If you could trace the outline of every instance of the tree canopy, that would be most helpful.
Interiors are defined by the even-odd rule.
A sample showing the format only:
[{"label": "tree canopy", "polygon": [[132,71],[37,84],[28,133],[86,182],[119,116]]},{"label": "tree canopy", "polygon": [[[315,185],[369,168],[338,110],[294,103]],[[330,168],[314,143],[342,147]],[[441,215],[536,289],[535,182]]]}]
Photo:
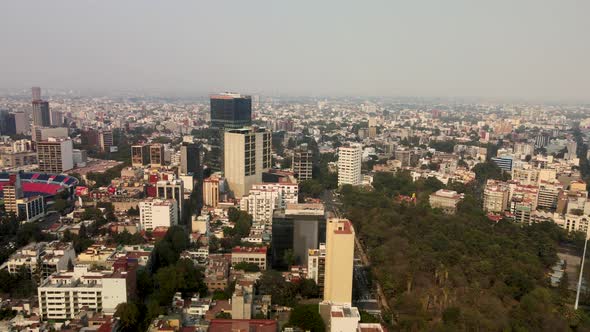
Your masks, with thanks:
[{"label": "tree canopy", "polygon": [[[495,224],[487,219],[477,199],[468,193],[457,214],[452,216],[440,213],[423,204],[426,197],[419,197],[417,204],[398,203],[393,199],[396,194],[408,194],[414,190],[428,192],[437,188],[440,184],[411,183],[405,175],[375,175],[375,190],[345,187],[340,190],[345,213],[354,224],[357,235],[370,256],[372,275],[381,285],[393,314],[392,324],[399,330],[434,330],[449,331],[464,330],[496,331],[503,330],[524,331],[576,329],[589,326],[587,320],[579,318],[580,313],[574,314],[569,306],[564,305],[558,290],[549,288],[545,272],[558,260],[556,254],[559,243],[571,240],[562,228],[552,223],[541,223],[523,226],[503,221]],[[499,175],[494,167],[485,165],[490,172],[482,178]]]}]

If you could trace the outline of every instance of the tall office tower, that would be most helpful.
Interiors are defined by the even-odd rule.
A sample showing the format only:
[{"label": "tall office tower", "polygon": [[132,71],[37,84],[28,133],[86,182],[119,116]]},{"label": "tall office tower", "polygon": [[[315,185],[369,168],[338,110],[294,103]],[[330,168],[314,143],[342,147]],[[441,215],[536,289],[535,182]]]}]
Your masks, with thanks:
[{"label": "tall office tower", "polygon": [[18,173],[14,174],[9,174],[9,181],[3,185],[3,190],[5,209],[6,213],[14,213],[16,216],[18,213],[18,207],[17,200],[23,197],[23,192],[19,174]]},{"label": "tall office tower", "polygon": [[33,126],[32,131],[32,140],[36,142],[46,140],[50,138],[62,138],[66,139],[69,138],[68,128],[62,127],[51,128],[45,127]]},{"label": "tall office tower", "polygon": [[230,190],[236,198],[240,198],[248,193],[253,184],[262,182],[262,173],[271,168],[271,132],[263,128],[256,129],[252,128],[237,129],[229,130],[224,133],[224,173]]},{"label": "tall office tower", "polygon": [[300,182],[307,180],[312,179],[313,161],[313,156],[312,151],[308,148],[307,144],[303,144],[293,152],[292,163],[293,171]]},{"label": "tall office tower", "polygon": [[58,174],[71,169],[74,167],[73,160],[73,145],[71,139],[60,139],[50,138],[47,140],[37,142],[37,157],[39,165],[39,169],[41,172],[52,173],[58,173]]},{"label": "tall office tower", "polygon": [[23,112],[15,112],[14,114],[15,122],[15,126],[16,134],[26,134],[28,130],[29,126],[29,123],[25,113]]},{"label": "tall office tower", "polygon": [[92,128],[88,128],[81,131],[81,140],[82,144],[91,147],[98,147],[99,143],[99,133],[96,129]]},{"label": "tall office tower", "polygon": [[200,162],[200,145],[195,143],[191,143],[183,142],[180,148],[180,170],[181,174],[187,174],[192,173],[198,178],[200,178],[202,172]]},{"label": "tall office tower", "polygon": [[535,137],[535,148],[539,148],[546,147],[548,144],[550,139],[550,135],[546,133],[541,133]]},{"label": "tall office tower", "polygon": [[339,155],[338,160],[338,185],[340,186],[345,184],[349,184],[354,186],[361,185],[362,181],[361,171],[362,151],[362,146],[359,144],[352,144],[345,147],[340,147],[338,151]]},{"label": "tall office tower", "polygon": [[4,135],[8,136],[15,135],[16,133],[16,125],[15,114],[11,113],[7,110],[0,110],[0,135]]},{"label": "tall office tower", "polygon": [[156,167],[163,166],[165,163],[164,150],[164,146],[160,144],[152,144],[149,151],[150,161],[151,167]]},{"label": "tall office tower", "polygon": [[320,243],[325,242],[326,232],[326,222],[324,204],[308,204],[288,203],[285,209],[276,210],[272,219],[272,242],[270,247],[272,251],[272,263],[274,267],[286,268],[288,262],[283,261],[287,250],[291,250],[296,258],[296,263],[304,266],[308,265],[308,252],[313,249],[317,249]]},{"label": "tall office tower", "polygon": [[146,231],[151,231],[157,227],[170,227],[178,224],[178,207],[175,200],[170,199],[170,200],[150,198],[139,203],[140,221],[140,229]]},{"label": "tall office tower", "polygon": [[568,140],[566,144],[567,151],[566,158],[567,159],[573,159],[577,157],[577,142],[574,140]]},{"label": "tall office tower", "polygon": [[237,129],[251,125],[252,121],[252,101],[250,96],[242,95],[235,93],[224,93],[210,96],[211,122],[211,128],[216,129],[216,135],[211,140],[212,148],[211,152],[212,158],[212,164],[210,168],[222,170],[223,166],[224,131],[230,129]]},{"label": "tall office tower", "polygon": [[326,248],[325,271],[324,295],[323,300],[327,302],[342,304],[350,304],[352,301],[352,292],[355,234],[352,224],[349,220],[332,218],[327,221],[326,234]]},{"label": "tall office tower", "polygon": [[52,126],[56,126],[58,127],[62,126],[64,122],[63,113],[58,111],[51,110],[50,113],[51,118],[50,121]]},{"label": "tall office tower", "polygon": [[51,120],[49,107],[49,103],[46,101],[38,100],[34,100],[32,103],[33,125],[43,127],[49,127],[51,124]]},{"label": "tall office tower", "polygon": [[32,99],[33,101],[37,100],[41,100],[41,88],[39,87],[32,87]]},{"label": "tall office tower", "polygon": [[104,152],[108,152],[110,151],[110,147],[113,146],[113,136],[112,131],[108,131],[104,130],[106,131],[101,131],[99,134],[99,146],[101,151]]},{"label": "tall office tower", "polygon": [[131,158],[132,166],[136,167],[140,167],[149,164],[150,156],[150,146],[148,145],[133,145],[131,148]]},{"label": "tall office tower", "polygon": [[206,206],[213,207],[215,208],[219,204],[220,194],[221,179],[218,177],[209,177],[203,181],[203,204]]}]

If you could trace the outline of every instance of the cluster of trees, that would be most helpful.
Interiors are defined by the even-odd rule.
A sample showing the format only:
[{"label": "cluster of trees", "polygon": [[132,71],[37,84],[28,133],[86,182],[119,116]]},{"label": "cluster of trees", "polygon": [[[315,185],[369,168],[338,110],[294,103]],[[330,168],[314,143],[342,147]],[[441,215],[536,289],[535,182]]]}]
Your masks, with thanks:
[{"label": "cluster of trees", "polygon": [[[375,190],[368,191],[358,188],[344,187],[341,192],[346,215],[353,221],[357,235],[370,255],[372,276],[380,283],[391,310],[391,324],[400,330],[507,330],[522,331],[584,329],[590,328],[590,320],[581,311],[575,312],[567,305],[572,295],[569,291],[550,288],[545,272],[557,262],[557,247],[561,243],[575,240],[554,223],[543,223],[524,226],[504,221],[494,223],[488,220],[482,210],[477,197],[471,195],[478,190],[467,190],[465,199],[454,217],[429,208],[425,194],[441,186],[435,182],[410,183],[404,173],[397,175],[377,175],[374,180]],[[408,194],[415,191],[419,193],[417,204],[397,203],[393,198],[398,194]],[[478,182],[490,177],[503,176],[487,163],[478,173]]]},{"label": "cluster of trees", "polygon": [[285,280],[280,272],[273,270],[266,270],[256,282],[259,295],[260,294],[271,295],[273,304],[281,305],[282,306],[295,307],[300,299],[304,299],[319,298],[319,288],[312,279],[304,279],[299,282],[287,282]]},{"label": "cluster of trees", "polygon": [[312,197],[313,198],[319,198],[324,191],[325,190],[330,190],[338,188],[338,176],[336,172],[332,173],[329,171],[328,164],[331,162],[337,161],[337,156],[332,153],[326,153],[320,155],[318,150],[317,162],[314,162],[313,175],[312,180],[301,181],[299,193],[302,198]]},{"label": "cluster of trees", "polygon": [[[65,231],[61,241],[64,242],[72,242],[75,250],[77,254],[84,251],[95,242],[94,238],[97,236],[106,234],[106,230],[102,227],[108,223],[116,220],[112,204],[108,203],[103,203],[95,207],[87,207],[80,218],[84,221],[90,220],[94,221],[87,227],[83,222],[81,225],[77,235],[67,230]],[[104,209],[104,213],[99,207]]]},{"label": "cluster of trees", "polygon": [[181,292],[184,297],[198,292],[203,297],[207,292],[207,288],[204,282],[204,275],[202,269],[194,265],[190,259],[180,259],[180,253],[189,247],[189,239],[188,234],[181,226],[173,226],[168,231],[164,238],[157,242],[148,268],[140,268],[137,273],[137,283],[138,297],[136,301],[120,304],[117,308],[115,315],[120,318],[122,331],[146,331],[151,321],[159,315],[165,313],[166,307],[170,305],[175,292]]},{"label": "cluster of trees", "polygon": [[436,149],[434,150],[439,151],[447,153],[452,153],[456,144],[456,140],[446,140],[444,141],[431,141],[429,144],[430,147]]},{"label": "cluster of trees", "polygon": [[241,262],[239,263],[234,265],[233,268],[236,270],[242,270],[245,272],[259,272],[260,270],[260,266],[259,268],[258,264],[246,262]]},{"label": "cluster of trees", "polygon": [[93,183],[94,188],[109,186],[112,180],[120,176],[122,169],[128,166],[128,164],[124,163],[117,166],[113,167],[102,173],[89,172],[86,176],[87,180]]},{"label": "cluster of trees", "polygon": [[133,245],[144,244],[145,242],[145,238],[138,232],[137,232],[133,234],[129,233],[126,229],[124,231],[120,233],[112,234],[111,238],[112,242],[121,245]]},{"label": "cluster of trees", "polygon": [[250,229],[252,225],[252,216],[246,212],[231,207],[228,211],[228,220],[233,223],[235,227],[226,227],[223,229],[224,233],[224,238],[218,241],[215,237],[210,238],[212,251],[222,250],[224,252],[230,252],[233,247],[242,245],[241,240],[243,237],[247,237],[250,233]]},{"label": "cluster of trees", "polygon": [[20,298],[28,298],[36,294],[37,290],[36,281],[32,277],[31,273],[24,268],[22,268],[19,272],[15,274],[11,274],[6,270],[0,270],[0,292],[5,294],[9,294],[11,298],[15,299]]},{"label": "cluster of trees", "polygon": [[0,221],[0,264],[4,262],[15,252],[17,248],[21,247],[31,242],[48,241],[52,240],[55,238],[48,234],[42,233],[38,224],[34,223],[22,223],[13,215],[4,216]]},{"label": "cluster of trees", "polygon": [[291,312],[289,320],[287,324],[288,327],[298,327],[304,331],[325,332],[325,326],[322,318],[319,313],[318,305],[314,305],[310,304],[305,305],[301,304],[296,306]]},{"label": "cluster of trees", "polygon": [[15,317],[17,313],[17,311],[5,307],[5,308],[0,309],[0,321],[3,320],[7,320],[11,319]]}]

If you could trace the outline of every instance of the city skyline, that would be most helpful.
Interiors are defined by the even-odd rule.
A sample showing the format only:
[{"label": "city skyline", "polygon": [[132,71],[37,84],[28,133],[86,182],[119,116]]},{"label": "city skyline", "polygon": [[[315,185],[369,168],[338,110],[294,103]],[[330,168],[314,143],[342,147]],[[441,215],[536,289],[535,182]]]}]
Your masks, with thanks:
[{"label": "city skyline", "polygon": [[[60,1],[47,4],[12,3],[0,18],[9,27],[0,32],[5,44],[0,70],[6,74],[0,80],[0,90],[38,85],[52,88],[101,93],[124,91],[141,91],[161,95],[202,95],[227,90],[266,95],[400,96],[445,97],[519,98],[530,100],[588,101],[585,87],[590,84],[587,74],[590,70],[589,47],[578,38],[578,32],[588,30],[590,23],[581,16],[588,4],[580,2],[559,3],[524,1],[515,4],[503,1],[482,5],[461,1],[439,3],[407,4],[384,2],[365,4],[320,3],[277,4],[265,1],[246,5],[229,3],[201,4],[182,2],[173,6],[151,3],[130,2],[113,7],[109,2],[82,4],[70,1]],[[56,24],[42,25],[47,16]]]}]

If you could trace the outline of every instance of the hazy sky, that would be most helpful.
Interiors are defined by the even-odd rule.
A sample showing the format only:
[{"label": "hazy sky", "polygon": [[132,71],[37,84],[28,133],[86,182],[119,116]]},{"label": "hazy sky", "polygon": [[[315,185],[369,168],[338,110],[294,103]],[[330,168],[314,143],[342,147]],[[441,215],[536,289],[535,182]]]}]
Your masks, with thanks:
[{"label": "hazy sky", "polygon": [[197,95],[226,90],[265,94],[320,95],[469,96],[590,100],[590,0],[542,0],[412,0],[268,1],[246,0],[227,1],[73,0],[0,0],[0,88],[27,88],[34,85],[66,89],[115,91],[132,89],[193,94]]}]

